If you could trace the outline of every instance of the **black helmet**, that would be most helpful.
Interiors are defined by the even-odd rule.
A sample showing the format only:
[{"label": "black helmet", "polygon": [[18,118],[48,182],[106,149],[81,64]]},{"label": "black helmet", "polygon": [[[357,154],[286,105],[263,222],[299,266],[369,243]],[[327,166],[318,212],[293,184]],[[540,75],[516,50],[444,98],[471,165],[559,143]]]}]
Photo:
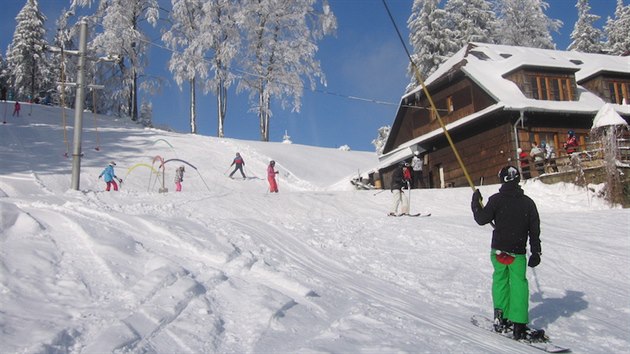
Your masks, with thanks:
[{"label": "black helmet", "polygon": [[498,176],[501,183],[505,183],[513,181],[516,181],[516,183],[520,182],[520,174],[517,168],[513,166],[509,165],[502,168],[499,173]]},{"label": "black helmet", "polygon": [[275,165],[275,161],[273,160],[271,160],[270,163],[270,165],[274,166]]},{"label": "black helmet", "polygon": [[572,130],[569,130],[568,133],[569,136],[574,136],[575,134],[576,133]]}]

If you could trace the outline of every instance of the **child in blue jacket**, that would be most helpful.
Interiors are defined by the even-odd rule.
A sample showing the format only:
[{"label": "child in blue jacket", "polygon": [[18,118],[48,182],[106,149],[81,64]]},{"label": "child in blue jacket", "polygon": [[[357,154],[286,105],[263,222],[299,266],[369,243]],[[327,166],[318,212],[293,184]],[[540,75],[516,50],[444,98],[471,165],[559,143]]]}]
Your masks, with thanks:
[{"label": "child in blue jacket", "polygon": [[114,166],[117,164],[113,161],[111,161],[108,165],[101,173],[98,178],[104,177],[104,181],[105,181],[107,185],[106,187],[106,191],[110,191],[110,188],[113,186],[114,191],[118,191],[118,186],[116,182],[117,179],[122,185],[122,179],[118,178],[115,174],[114,170]]}]

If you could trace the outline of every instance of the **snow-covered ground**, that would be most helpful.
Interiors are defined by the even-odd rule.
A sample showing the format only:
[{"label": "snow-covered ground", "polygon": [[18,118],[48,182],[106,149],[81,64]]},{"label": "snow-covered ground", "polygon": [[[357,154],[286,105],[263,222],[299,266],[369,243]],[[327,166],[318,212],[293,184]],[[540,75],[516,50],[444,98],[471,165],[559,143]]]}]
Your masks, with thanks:
[{"label": "snow-covered ground", "polygon": [[[481,330],[469,322],[473,313],[491,316],[489,243],[492,228],[475,225],[470,210],[471,188],[413,190],[411,212],[431,211],[431,218],[389,218],[390,192],[354,191],[348,180],[377,163],[374,153],[188,135],[141,128],[105,117],[85,116],[80,191],[71,190],[71,158],[67,158],[60,109],[38,106],[23,105],[21,118],[7,117],[8,123],[0,126],[0,343],[1,353],[361,353],[472,352],[476,353],[533,352],[537,350]],[[630,211],[608,206],[590,191],[564,184],[550,186],[532,180],[522,186],[540,207],[543,253],[541,266],[528,270],[531,298],[530,317],[532,326],[545,328],[557,344],[569,346],[577,353],[629,353],[630,343]],[[158,193],[161,181],[150,171],[155,157],[184,160],[198,169],[187,166],[182,193],[174,193],[173,175],[179,161],[167,162],[165,180],[169,193]],[[111,159],[117,161],[116,174],[124,180],[121,191],[107,193],[98,175]],[[278,161],[280,194],[268,194],[264,171],[270,158]],[[236,152],[243,154],[248,180],[228,179],[229,166]],[[498,190],[498,184],[479,187],[486,198]],[[68,112],[68,143],[72,145],[72,112]]]}]

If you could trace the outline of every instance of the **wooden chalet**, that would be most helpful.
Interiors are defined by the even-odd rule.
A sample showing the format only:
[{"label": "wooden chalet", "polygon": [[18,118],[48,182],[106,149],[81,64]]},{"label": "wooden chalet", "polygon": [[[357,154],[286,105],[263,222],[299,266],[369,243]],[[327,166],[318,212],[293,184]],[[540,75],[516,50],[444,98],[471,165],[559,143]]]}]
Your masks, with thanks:
[{"label": "wooden chalet", "polygon": [[[587,145],[589,132],[596,114],[605,103],[612,103],[615,110],[625,121],[630,121],[630,57],[615,56],[477,43],[470,43],[445,62],[426,80],[425,84],[473,182],[477,185],[498,183],[497,172],[508,163],[518,166],[517,147],[528,153],[533,143],[543,141],[553,146],[560,162],[565,154],[563,146],[569,130],[575,131],[582,149]],[[468,186],[468,181],[421,87],[403,96],[377,169],[368,176],[375,186],[389,188],[393,169],[403,160],[408,161],[417,150],[424,159],[425,186],[436,188]],[[532,164],[532,177],[538,176]]]}]

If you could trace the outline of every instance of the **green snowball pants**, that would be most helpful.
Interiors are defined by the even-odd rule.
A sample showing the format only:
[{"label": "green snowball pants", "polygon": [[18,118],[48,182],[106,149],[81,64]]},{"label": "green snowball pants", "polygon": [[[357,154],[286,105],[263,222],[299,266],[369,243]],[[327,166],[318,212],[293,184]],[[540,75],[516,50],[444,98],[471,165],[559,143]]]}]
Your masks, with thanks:
[{"label": "green snowball pants", "polygon": [[491,250],[491,261],[494,268],[492,287],[492,295],[494,308],[503,310],[503,317],[515,323],[528,323],[529,290],[528,285],[528,281],[526,277],[527,259],[525,255],[513,255],[515,258],[511,264],[507,265],[500,263],[497,259],[496,254],[496,250]]}]

